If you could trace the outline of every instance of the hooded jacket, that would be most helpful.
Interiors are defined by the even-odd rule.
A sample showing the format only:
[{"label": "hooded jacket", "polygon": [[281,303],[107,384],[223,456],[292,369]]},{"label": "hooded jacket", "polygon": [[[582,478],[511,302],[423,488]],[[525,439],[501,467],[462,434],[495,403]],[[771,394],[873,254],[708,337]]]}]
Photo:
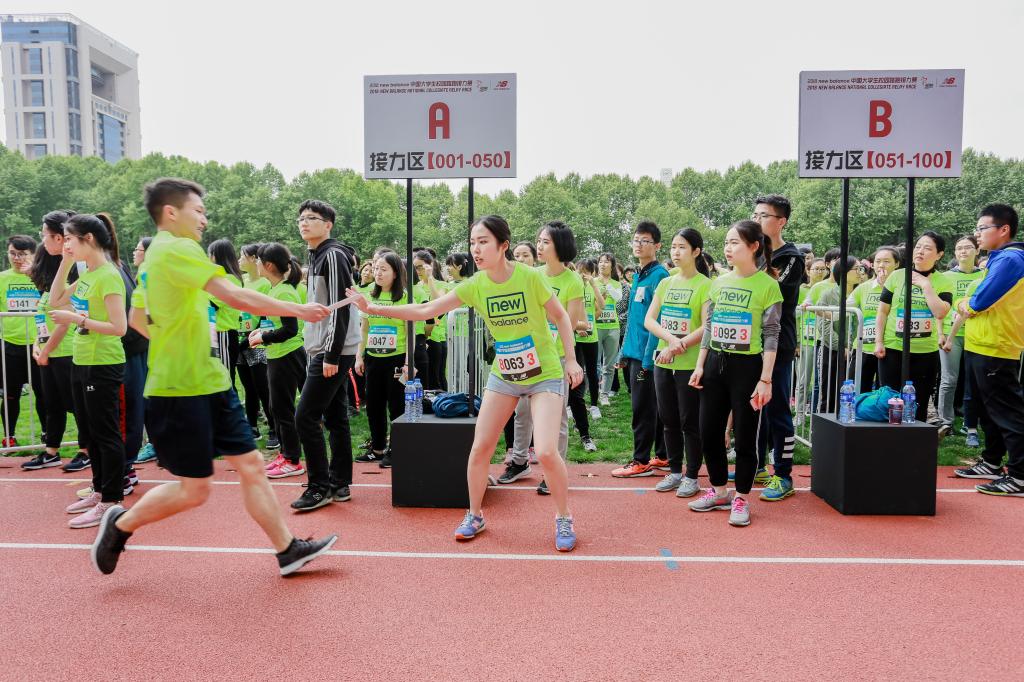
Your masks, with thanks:
[{"label": "hooded jacket", "polygon": [[[309,250],[309,261],[307,277],[307,301],[328,306],[345,298],[346,289],[353,286],[351,263],[354,253],[352,248],[334,239],[327,239],[316,248]],[[323,360],[330,364],[338,364],[342,355],[354,355],[357,351],[360,334],[358,315],[350,305],[334,310],[326,319],[313,323],[306,322],[304,344],[307,355],[310,359],[323,354]]]},{"label": "hooded jacket", "polygon": [[795,350],[798,343],[796,323],[796,308],[799,302],[799,293],[805,272],[805,262],[804,257],[799,251],[794,244],[787,242],[776,251],[772,252],[772,266],[777,272],[777,279],[783,298],[780,325],[781,323],[778,346],[778,350]]},{"label": "hooded jacket", "polygon": [[965,350],[982,355],[1013,360],[1017,360],[1024,349],[1024,260],[1024,242],[1015,242],[993,251],[989,255],[985,275],[968,301],[969,310],[976,314],[967,321],[966,329]]}]

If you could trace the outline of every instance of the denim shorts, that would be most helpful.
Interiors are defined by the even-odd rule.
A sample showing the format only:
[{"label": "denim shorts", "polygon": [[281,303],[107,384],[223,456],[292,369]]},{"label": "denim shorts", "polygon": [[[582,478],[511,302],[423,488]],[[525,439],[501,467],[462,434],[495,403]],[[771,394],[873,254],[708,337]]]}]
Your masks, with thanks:
[{"label": "denim shorts", "polygon": [[548,392],[563,396],[565,383],[564,379],[550,379],[531,384],[517,384],[506,381],[491,372],[486,385],[486,390],[519,398],[526,397],[539,393]]}]

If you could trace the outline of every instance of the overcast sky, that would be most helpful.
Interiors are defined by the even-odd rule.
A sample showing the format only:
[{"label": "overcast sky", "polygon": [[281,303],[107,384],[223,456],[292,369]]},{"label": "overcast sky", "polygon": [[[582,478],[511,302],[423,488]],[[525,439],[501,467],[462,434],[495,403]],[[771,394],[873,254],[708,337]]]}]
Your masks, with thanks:
[{"label": "overcast sky", "polygon": [[[1024,1],[836,2],[647,2],[639,0],[466,2],[387,0],[333,3],[294,0],[273,4],[275,11],[259,9],[263,3],[175,0],[171,2],[49,0],[53,11],[69,12],[140,53],[142,150],[222,162],[272,163],[288,177],[325,167],[363,168],[362,79],[363,74],[504,72],[518,73],[518,180],[479,180],[479,191],[516,187],[545,172],[614,173],[658,176],[661,168],[725,169],[749,159],[761,164],[797,156],[798,71],[824,69],[966,68],[964,145],[1014,158],[1024,157],[1024,60],[1019,43],[1024,27]],[[12,0],[3,12],[39,12],[40,1]]]}]

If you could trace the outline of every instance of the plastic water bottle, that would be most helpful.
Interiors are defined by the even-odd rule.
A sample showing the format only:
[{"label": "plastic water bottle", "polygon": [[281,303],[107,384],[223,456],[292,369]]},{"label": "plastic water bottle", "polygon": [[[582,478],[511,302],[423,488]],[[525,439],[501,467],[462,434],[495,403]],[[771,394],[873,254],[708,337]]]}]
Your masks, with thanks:
[{"label": "plastic water bottle", "polygon": [[411,423],[415,421],[415,416],[414,407],[416,391],[413,382],[410,380],[404,384],[404,400],[406,421]]},{"label": "plastic water bottle", "polygon": [[415,401],[413,408],[415,416],[415,421],[421,421],[423,412],[422,411],[423,389],[421,381],[417,378],[413,382],[416,390]]},{"label": "plastic water bottle", "polygon": [[901,396],[904,404],[903,411],[903,423],[914,423],[916,411],[916,392],[912,381],[908,380],[905,386],[903,387]]},{"label": "plastic water bottle", "polygon": [[853,380],[845,380],[841,388],[839,396],[840,405],[839,408],[839,419],[840,423],[855,423],[855,404],[856,392]]}]

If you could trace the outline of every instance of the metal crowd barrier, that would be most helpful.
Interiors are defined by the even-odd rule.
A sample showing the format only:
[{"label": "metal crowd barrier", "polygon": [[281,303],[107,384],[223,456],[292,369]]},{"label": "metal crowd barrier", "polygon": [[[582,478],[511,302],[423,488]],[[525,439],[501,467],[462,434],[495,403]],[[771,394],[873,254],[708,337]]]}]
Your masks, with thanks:
[{"label": "metal crowd barrier", "polygon": [[[41,450],[46,446],[42,441],[42,430],[36,419],[35,400],[35,390],[42,388],[32,385],[32,347],[28,344],[25,348],[25,357],[29,404],[29,410],[21,409],[22,418],[27,413],[29,420],[29,443],[11,447],[0,447],[0,456],[20,452]],[[8,367],[7,342],[0,331],[0,389],[3,393],[4,399],[3,428],[3,439],[5,443],[16,434],[10,430],[9,409],[9,400],[22,400],[21,387],[16,390],[17,395],[10,395],[7,389],[8,383]],[[26,327],[26,337],[30,337],[35,323],[35,311],[23,311],[21,312],[0,312],[0,318],[24,318]],[[77,446],[76,441],[61,442],[62,446]]]},{"label": "metal crowd barrier", "polygon": [[[446,373],[449,391],[453,393],[464,393],[468,391],[470,371],[469,364],[469,308],[464,307],[451,311],[447,316],[448,357]],[[476,392],[482,397],[491,365],[485,361],[485,351],[489,337],[482,315],[475,315],[475,324]]]},{"label": "metal crowd barrier", "polygon": [[[846,359],[841,358],[834,368],[832,353],[824,342],[826,329],[831,328],[836,319],[824,319],[824,313],[837,317],[841,309],[837,306],[808,306],[805,311],[815,314],[816,320],[813,326],[813,345],[801,345],[801,357],[795,358],[793,370],[793,402],[795,439],[810,448],[812,433],[812,422],[811,415],[815,413],[834,412],[838,401],[838,391],[845,379],[852,378],[859,393],[861,381],[864,348],[863,337],[863,312],[859,309],[850,307],[846,308],[848,340],[856,332],[854,344],[846,343]],[[800,329],[798,334],[803,338],[804,329]],[[805,357],[806,353],[812,353],[811,358]],[[838,336],[838,332],[832,331],[831,335]]]}]

